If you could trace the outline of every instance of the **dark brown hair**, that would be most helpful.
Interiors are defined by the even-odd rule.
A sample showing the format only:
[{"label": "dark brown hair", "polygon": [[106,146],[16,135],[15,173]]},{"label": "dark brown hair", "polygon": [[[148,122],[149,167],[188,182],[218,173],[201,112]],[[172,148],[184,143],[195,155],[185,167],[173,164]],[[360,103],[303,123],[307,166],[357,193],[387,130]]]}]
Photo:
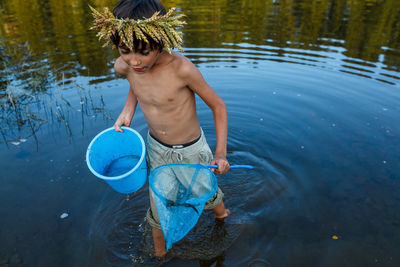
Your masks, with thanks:
[{"label": "dark brown hair", "polygon": [[[113,14],[116,18],[121,19],[125,19],[127,18],[136,20],[141,19],[145,19],[149,18],[156,12],[160,12],[160,15],[165,15],[166,13],[164,6],[160,2],[159,0],[120,0],[116,5],[113,10]],[[163,45],[156,41],[149,36],[145,35],[149,42],[149,48],[152,50],[162,50]],[[133,42],[136,53],[139,49],[142,50],[146,48],[146,42],[142,40],[137,39],[134,33],[133,38]],[[112,42],[118,47],[120,45],[121,39],[117,31],[111,37]]]}]

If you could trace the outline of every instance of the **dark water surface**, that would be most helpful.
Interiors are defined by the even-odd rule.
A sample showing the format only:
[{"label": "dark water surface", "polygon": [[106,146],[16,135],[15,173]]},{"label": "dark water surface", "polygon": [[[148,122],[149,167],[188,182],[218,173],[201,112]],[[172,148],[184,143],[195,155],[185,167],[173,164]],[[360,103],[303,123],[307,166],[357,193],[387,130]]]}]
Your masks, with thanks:
[{"label": "dark water surface", "polygon": [[[184,54],[196,64],[208,82],[227,103],[229,115],[228,158],[232,164],[252,164],[255,170],[233,170],[217,179],[225,194],[225,203],[233,213],[224,225],[214,222],[212,213],[204,212],[198,224],[185,239],[173,246],[165,266],[400,266],[400,121],[400,1],[290,0],[221,0],[201,1],[165,0],[166,7],[178,6],[187,16],[188,25],[184,30]],[[159,264],[148,255],[152,253],[151,231],[144,218],[148,205],[148,185],[129,196],[117,193],[90,173],[85,162],[86,147],[96,134],[112,125],[122,108],[129,88],[127,82],[115,74],[112,67],[117,54],[110,48],[102,48],[94,33],[87,30],[92,22],[87,5],[112,7],[116,1],[84,0],[2,0],[0,4],[0,203],[0,266],[151,266]],[[212,113],[199,98],[198,105],[199,119],[212,149],[216,144]],[[145,136],[148,128],[139,109],[131,126]]]}]

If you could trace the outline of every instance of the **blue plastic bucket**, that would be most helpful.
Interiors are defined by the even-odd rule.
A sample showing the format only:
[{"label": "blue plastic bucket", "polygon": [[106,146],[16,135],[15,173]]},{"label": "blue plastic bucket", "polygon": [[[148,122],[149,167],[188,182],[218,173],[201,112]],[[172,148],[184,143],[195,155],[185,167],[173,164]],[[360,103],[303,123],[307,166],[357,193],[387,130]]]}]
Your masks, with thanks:
[{"label": "blue plastic bucket", "polygon": [[116,191],[122,193],[131,193],[136,191],[142,187],[145,183],[147,178],[147,169],[145,157],[146,150],[144,140],[138,132],[128,127],[122,127],[123,133],[115,131],[114,126],[99,133],[91,142],[88,147],[86,155],[86,161],[89,169],[95,176],[105,181]]}]

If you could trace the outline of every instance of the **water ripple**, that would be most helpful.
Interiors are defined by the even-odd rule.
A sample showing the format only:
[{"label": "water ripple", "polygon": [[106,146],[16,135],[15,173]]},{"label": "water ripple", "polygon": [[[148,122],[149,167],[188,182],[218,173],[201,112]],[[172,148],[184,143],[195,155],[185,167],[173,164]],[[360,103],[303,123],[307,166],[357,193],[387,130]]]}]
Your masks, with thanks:
[{"label": "water ripple", "polygon": [[260,61],[271,61],[309,66],[323,69],[325,68],[379,81],[394,85],[398,85],[398,72],[390,70],[384,63],[382,58],[379,62],[369,62],[358,59],[350,58],[345,55],[346,50],[339,41],[331,41],[317,47],[312,47],[308,50],[304,49],[288,47],[279,47],[271,45],[257,45],[246,43],[222,43],[222,48],[185,48],[186,56],[192,59],[195,64],[205,64],[208,68],[212,67],[216,68],[221,67],[225,67],[238,68],[252,64],[254,68],[259,68]]}]

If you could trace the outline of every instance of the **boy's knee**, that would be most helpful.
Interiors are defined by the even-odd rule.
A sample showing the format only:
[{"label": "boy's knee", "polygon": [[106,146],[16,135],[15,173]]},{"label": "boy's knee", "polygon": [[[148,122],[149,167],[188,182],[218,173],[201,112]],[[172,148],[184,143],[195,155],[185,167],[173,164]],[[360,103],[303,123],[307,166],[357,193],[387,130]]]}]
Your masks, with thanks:
[{"label": "boy's knee", "polygon": [[222,200],[224,196],[224,194],[220,188],[218,186],[216,194],[207,202],[204,209],[212,209],[216,207]]},{"label": "boy's knee", "polygon": [[161,226],[159,222],[155,219],[150,208],[147,210],[146,217],[147,221],[153,230],[154,229],[161,230]]}]

